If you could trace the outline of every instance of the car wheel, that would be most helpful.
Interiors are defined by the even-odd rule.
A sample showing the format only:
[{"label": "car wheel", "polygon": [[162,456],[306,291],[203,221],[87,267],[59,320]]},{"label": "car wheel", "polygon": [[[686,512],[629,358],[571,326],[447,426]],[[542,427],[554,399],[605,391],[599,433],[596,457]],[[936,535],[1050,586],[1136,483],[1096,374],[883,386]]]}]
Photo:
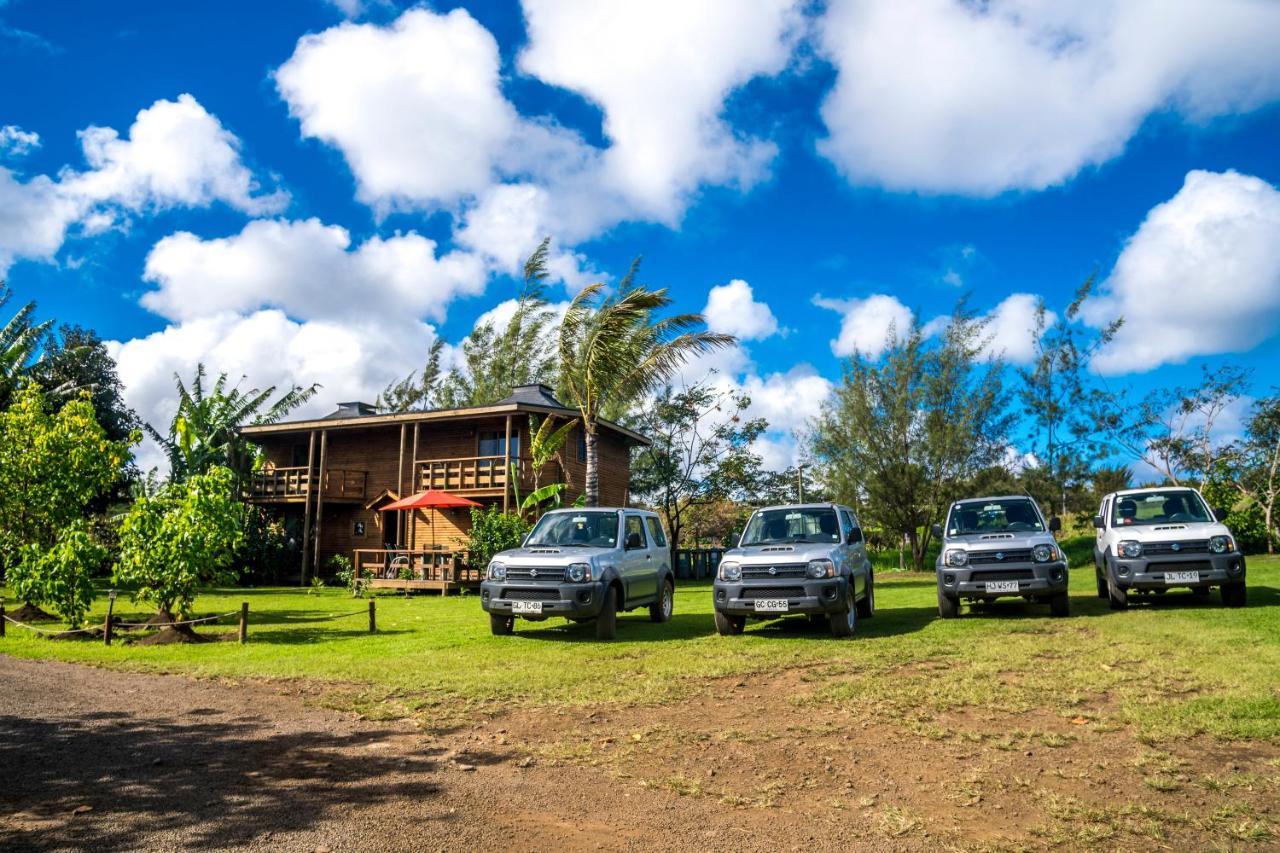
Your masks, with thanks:
[{"label": "car wheel", "polygon": [[718,633],[722,635],[737,635],[743,633],[745,622],[745,617],[739,616],[732,616],[715,611],[714,615],[715,623]]},{"label": "car wheel", "polygon": [[1069,596],[1065,590],[1054,594],[1049,599],[1050,611],[1052,616],[1057,617],[1064,617],[1069,615],[1070,611]]},{"label": "car wheel", "polygon": [[1221,588],[1221,592],[1223,603],[1228,607],[1236,608],[1245,606],[1246,602],[1246,585],[1242,582],[1234,582],[1236,583],[1223,584]]},{"label": "car wheel", "polygon": [[494,613],[490,613],[490,621],[491,633],[496,636],[501,636],[512,635],[514,628],[514,617]]},{"label": "car wheel", "polygon": [[649,611],[651,621],[661,623],[669,621],[673,610],[673,598],[674,592],[673,585],[670,580],[664,580],[662,584],[662,590],[659,601],[650,606]]},{"label": "car wheel", "polygon": [[1110,608],[1115,611],[1124,610],[1128,608],[1128,593],[1125,589],[1121,587],[1108,575],[1107,581],[1108,589],[1108,597]]},{"label": "car wheel", "polygon": [[938,591],[938,607],[940,618],[955,618],[959,615],[960,605],[958,597],[949,596],[940,589]]},{"label": "car wheel", "polygon": [[849,638],[855,633],[858,614],[858,609],[851,586],[847,596],[846,608],[843,612],[829,614],[830,629],[833,637],[840,638]]},{"label": "car wheel", "polygon": [[602,608],[596,620],[596,638],[602,640],[612,640],[616,637],[617,617],[617,589],[611,586],[606,588]]},{"label": "car wheel", "polygon": [[1097,587],[1097,597],[1104,600],[1108,598],[1108,588],[1106,578],[1102,570],[1095,566],[1096,583]]},{"label": "car wheel", "polygon": [[859,618],[872,618],[875,614],[874,575],[868,574],[866,593],[863,599],[857,603],[857,614]]}]

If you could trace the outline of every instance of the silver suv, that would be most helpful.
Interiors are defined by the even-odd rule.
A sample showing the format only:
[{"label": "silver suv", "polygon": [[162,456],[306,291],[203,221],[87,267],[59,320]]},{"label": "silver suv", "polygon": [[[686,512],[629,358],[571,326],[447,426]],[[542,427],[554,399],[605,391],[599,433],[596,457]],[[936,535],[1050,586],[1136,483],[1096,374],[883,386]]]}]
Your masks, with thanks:
[{"label": "silver suv", "polygon": [[941,540],[942,546],[936,565],[938,610],[942,618],[958,617],[961,599],[985,601],[1007,596],[1020,596],[1029,601],[1047,602],[1053,616],[1069,616],[1068,565],[1053,534],[1061,528],[1059,519],[1055,517],[1046,522],[1036,502],[1028,497],[1015,495],[962,500],[951,504],[945,525],[933,525],[932,534]]},{"label": "silver suv", "polygon": [[741,634],[747,618],[775,618],[792,614],[808,614],[812,620],[826,622],[835,637],[852,636],[858,618],[874,616],[874,580],[861,529],[852,510],[844,506],[827,503],[778,506],[759,509],[751,516],[737,547],[724,553],[713,587],[716,628],[722,634]]},{"label": "silver suv", "polygon": [[667,539],[657,514],[647,511],[619,508],[574,508],[545,513],[519,548],[500,552],[491,560],[481,587],[481,605],[489,615],[493,635],[511,635],[517,617],[539,622],[555,615],[577,622],[595,620],[598,639],[613,639],[616,635],[616,613],[646,607],[653,622],[667,622],[672,615],[674,582]]}]

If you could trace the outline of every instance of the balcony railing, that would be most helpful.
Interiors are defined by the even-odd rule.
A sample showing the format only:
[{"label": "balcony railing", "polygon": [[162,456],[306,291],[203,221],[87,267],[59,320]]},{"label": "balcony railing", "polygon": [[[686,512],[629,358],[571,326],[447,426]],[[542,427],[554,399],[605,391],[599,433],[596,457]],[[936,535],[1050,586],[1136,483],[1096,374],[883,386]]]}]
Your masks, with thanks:
[{"label": "balcony railing", "polygon": [[[432,489],[458,493],[501,493],[511,481],[511,473],[503,456],[492,456],[417,460],[417,491]],[[527,458],[509,460],[517,466],[518,488],[524,492],[533,488],[532,462]],[[543,484],[561,481],[561,471],[558,463],[552,462],[543,467],[539,481]]]},{"label": "balcony railing", "polygon": [[[252,478],[249,498],[258,501],[279,501],[302,500],[318,479],[315,473],[304,467],[282,467],[255,473]],[[362,500],[366,495],[367,472],[347,469],[328,469],[317,486],[326,500]]]}]

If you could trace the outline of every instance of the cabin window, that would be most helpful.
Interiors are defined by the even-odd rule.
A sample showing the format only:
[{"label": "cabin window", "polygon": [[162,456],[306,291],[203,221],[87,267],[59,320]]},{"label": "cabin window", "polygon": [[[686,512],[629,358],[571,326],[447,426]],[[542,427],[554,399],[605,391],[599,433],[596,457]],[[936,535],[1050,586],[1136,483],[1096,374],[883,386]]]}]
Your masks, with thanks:
[{"label": "cabin window", "polygon": [[309,444],[293,444],[291,450],[291,463],[293,467],[303,467],[307,466],[309,459]]},{"label": "cabin window", "polygon": [[[478,456],[485,457],[502,456],[506,437],[505,431],[481,431],[479,435]],[[511,446],[507,458],[514,459],[519,458],[519,432],[513,432],[511,436]]]}]

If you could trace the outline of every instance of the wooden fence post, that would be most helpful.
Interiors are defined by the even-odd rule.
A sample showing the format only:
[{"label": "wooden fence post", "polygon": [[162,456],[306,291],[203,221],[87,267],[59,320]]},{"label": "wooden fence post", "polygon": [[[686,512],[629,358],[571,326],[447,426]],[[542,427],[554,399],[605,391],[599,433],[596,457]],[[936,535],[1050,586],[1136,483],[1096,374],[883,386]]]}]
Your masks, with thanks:
[{"label": "wooden fence post", "polygon": [[104,645],[110,646],[112,639],[112,621],[114,602],[116,598],[116,592],[114,589],[110,591],[108,598],[108,608],[104,622],[103,630],[104,640]]},{"label": "wooden fence post", "polygon": [[0,638],[4,638],[7,619],[5,615],[5,608],[2,602],[0,605]]},{"label": "wooden fence post", "polygon": [[238,640],[239,644],[244,644],[247,640],[247,634],[249,607],[249,602],[242,602],[239,617]]},{"label": "wooden fence post", "polygon": [[370,599],[368,610],[368,614],[369,632],[372,633],[376,632],[376,608],[374,600]]}]

